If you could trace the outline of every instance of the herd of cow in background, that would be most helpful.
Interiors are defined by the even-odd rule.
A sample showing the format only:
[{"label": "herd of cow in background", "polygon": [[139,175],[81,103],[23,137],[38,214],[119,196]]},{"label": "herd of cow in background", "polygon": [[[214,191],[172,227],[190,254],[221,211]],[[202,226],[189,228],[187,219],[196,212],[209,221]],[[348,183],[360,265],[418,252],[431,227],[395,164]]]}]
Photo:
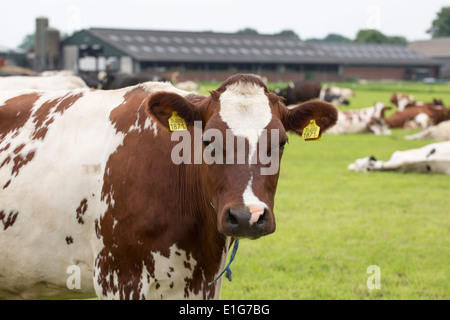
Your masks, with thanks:
[{"label": "herd of cow in background", "polygon": [[[376,135],[391,135],[391,128],[421,129],[421,132],[407,136],[405,140],[419,139],[442,140],[450,140],[450,107],[446,107],[441,99],[437,98],[430,102],[417,101],[411,94],[393,92],[390,101],[391,105],[387,105],[383,102],[377,102],[372,106],[355,110],[339,110],[338,120],[335,126],[328,130],[328,134],[372,133]],[[167,79],[159,76],[146,77],[123,74],[109,74],[101,71],[96,78],[88,76],[78,76],[69,71],[51,71],[42,73],[37,76],[16,76],[0,77],[0,90],[23,90],[27,89],[46,90],[68,90],[80,88],[94,88],[104,90],[112,90],[134,85],[148,81],[170,81],[177,88],[188,91],[197,91],[201,88],[195,81],[180,81],[176,78]],[[396,167],[389,166],[391,160],[387,162],[376,161],[373,156],[358,160],[349,166],[349,170],[362,171],[385,170],[443,173],[450,174],[450,141],[432,145],[435,151],[431,154],[426,150],[418,156],[407,155],[405,161],[397,161]],[[291,82],[287,87],[274,89],[274,93],[284,98],[285,105],[290,108],[311,99],[318,99],[326,101],[336,106],[349,106],[354,94],[353,90],[325,85],[311,81]],[[395,108],[394,112],[386,117],[386,111]],[[439,163],[438,167],[433,162],[435,157]],[[446,154],[444,160],[436,156]],[[394,154],[399,157],[399,151]]]}]

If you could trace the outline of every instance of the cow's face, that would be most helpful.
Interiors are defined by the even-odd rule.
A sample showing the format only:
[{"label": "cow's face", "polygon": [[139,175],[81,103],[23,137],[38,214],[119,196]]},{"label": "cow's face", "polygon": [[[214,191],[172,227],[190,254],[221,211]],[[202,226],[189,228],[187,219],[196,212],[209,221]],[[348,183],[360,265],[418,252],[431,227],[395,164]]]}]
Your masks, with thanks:
[{"label": "cow's face", "polygon": [[157,93],[149,98],[149,111],[158,118],[161,123],[167,126],[167,119],[174,110],[185,120],[188,126],[202,127],[201,148],[202,160],[200,166],[200,172],[208,197],[217,214],[217,228],[223,235],[237,237],[256,238],[275,232],[275,220],[273,212],[275,194],[279,172],[279,165],[288,137],[286,131],[292,131],[298,134],[314,119],[322,132],[337,121],[337,110],[327,102],[311,101],[292,109],[286,108],[275,94],[271,94],[258,78],[248,75],[236,75],[224,82],[209,98],[197,103],[191,102],[180,96],[170,93]]}]

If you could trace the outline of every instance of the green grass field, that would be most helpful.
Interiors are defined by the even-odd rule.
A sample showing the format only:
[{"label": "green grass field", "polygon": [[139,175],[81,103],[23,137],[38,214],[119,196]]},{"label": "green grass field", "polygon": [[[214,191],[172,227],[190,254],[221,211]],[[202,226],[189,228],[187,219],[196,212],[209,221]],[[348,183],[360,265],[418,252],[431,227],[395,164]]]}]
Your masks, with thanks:
[{"label": "green grass field", "polygon": [[[233,282],[224,281],[221,299],[450,299],[450,177],[442,175],[406,174],[387,172],[358,173],[347,170],[347,166],[358,158],[373,155],[382,160],[388,160],[394,151],[420,147],[433,141],[407,141],[402,138],[411,132],[404,130],[393,130],[392,136],[377,136],[370,134],[358,134],[335,136],[325,134],[320,142],[305,142],[299,137],[292,135],[284,153],[275,206],[277,229],[275,233],[257,240],[242,240],[235,260],[232,265]],[[430,101],[434,97],[443,99],[445,104],[450,105],[450,84],[394,83],[370,83],[365,85],[348,83],[343,85],[353,88],[356,94],[350,106],[342,109],[357,109],[373,105],[377,100],[389,104],[390,93],[397,91],[412,94],[419,100]],[[368,290],[366,283],[368,277],[367,268],[372,265],[379,266],[381,275],[381,289]],[[206,91],[216,88],[216,84],[204,85]]]}]

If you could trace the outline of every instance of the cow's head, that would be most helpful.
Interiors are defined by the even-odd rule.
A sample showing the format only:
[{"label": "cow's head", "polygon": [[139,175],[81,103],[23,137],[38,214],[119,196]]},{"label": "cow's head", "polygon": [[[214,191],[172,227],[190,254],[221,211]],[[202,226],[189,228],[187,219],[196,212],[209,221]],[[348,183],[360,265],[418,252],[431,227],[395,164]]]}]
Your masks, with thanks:
[{"label": "cow's head", "polygon": [[[204,158],[201,164],[200,174],[208,192],[208,199],[217,212],[217,228],[224,236],[256,238],[275,232],[275,220],[273,212],[275,194],[279,172],[279,162],[288,139],[287,131],[301,135],[304,128],[313,120],[321,129],[320,134],[337,121],[337,111],[331,104],[321,101],[309,101],[291,109],[286,108],[277,95],[269,92],[264,84],[255,76],[238,74],[228,79],[206,99],[190,100],[173,93],[162,92],[154,94],[149,98],[149,110],[164,126],[168,127],[168,121],[174,110],[184,119],[189,129],[199,125],[201,120],[202,138],[201,146]],[[276,168],[271,167],[276,162]]]}]

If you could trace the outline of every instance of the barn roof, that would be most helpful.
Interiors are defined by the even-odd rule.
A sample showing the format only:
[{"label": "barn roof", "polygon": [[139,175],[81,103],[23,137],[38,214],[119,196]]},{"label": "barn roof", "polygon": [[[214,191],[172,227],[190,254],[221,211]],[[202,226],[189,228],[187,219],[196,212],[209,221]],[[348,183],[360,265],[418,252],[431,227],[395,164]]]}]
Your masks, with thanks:
[{"label": "barn roof", "polygon": [[155,61],[166,62],[175,61],[212,63],[216,62],[241,63],[274,63],[278,64],[301,63],[331,64],[400,65],[440,65],[437,61],[431,59],[404,46],[396,45],[374,44],[334,43],[307,43],[290,36],[231,33],[137,30],[96,28],[85,30],[92,36],[97,38],[138,61]]},{"label": "barn roof", "polygon": [[443,37],[441,38],[437,38],[428,40],[416,41],[409,43],[409,47],[413,50],[429,57],[436,58],[450,58],[450,37]]},{"label": "barn roof", "polygon": [[336,62],[347,64],[358,64],[381,65],[439,65],[440,63],[422,54],[412,50],[406,46],[387,44],[372,44],[350,43],[315,43],[316,47],[330,53],[330,54]]}]

